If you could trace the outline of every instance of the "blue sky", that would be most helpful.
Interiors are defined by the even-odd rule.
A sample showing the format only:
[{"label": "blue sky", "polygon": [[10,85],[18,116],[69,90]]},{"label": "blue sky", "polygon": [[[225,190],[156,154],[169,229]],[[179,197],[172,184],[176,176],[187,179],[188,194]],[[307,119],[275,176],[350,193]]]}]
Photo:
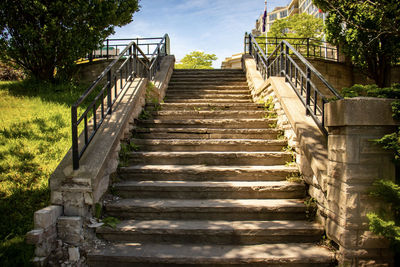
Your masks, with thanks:
[{"label": "blue sky", "polygon": [[[175,55],[177,60],[181,59],[188,53],[195,50],[218,55],[218,59],[213,65],[214,68],[220,68],[222,61],[233,54],[243,52],[243,39],[245,31],[250,32],[254,28],[255,22],[258,17],[264,10],[264,0],[140,0],[141,10],[133,15],[133,22],[120,28],[116,28],[116,32],[111,38],[157,37],[168,33],[171,40],[171,53]],[[270,11],[276,6],[284,6],[291,0],[268,0],[268,10]]]}]

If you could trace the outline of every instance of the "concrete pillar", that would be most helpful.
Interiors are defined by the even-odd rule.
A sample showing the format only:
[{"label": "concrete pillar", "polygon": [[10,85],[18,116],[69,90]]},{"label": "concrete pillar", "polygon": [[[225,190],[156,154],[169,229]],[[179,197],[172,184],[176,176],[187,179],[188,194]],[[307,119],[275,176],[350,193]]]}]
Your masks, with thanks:
[{"label": "concrete pillar", "polygon": [[392,161],[392,152],[383,150],[379,145],[374,144],[371,140],[380,138],[384,135],[396,131],[397,123],[392,119],[391,100],[372,98],[355,98],[336,101],[327,104],[327,125],[329,134],[328,138],[327,187],[326,197],[327,201],[323,216],[328,237],[336,242],[339,246],[339,260],[341,266],[359,266],[381,264],[392,264],[393,255],[390,250],[388,241],[373,234],[369,230],[368,220],[366,214],[371,211],[376,211],[384,205],[369,195],[372,183],[377,179],[386,179],[395,180],[395,167]]}]

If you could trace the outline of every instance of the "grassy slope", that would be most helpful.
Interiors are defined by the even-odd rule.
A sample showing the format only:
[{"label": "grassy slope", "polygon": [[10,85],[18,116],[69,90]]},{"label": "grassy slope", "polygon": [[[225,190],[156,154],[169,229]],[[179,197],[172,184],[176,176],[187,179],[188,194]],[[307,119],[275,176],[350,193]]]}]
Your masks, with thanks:
[{"label": "grassy slope", "polygon": [[49,198],[48,181],[49,177],[69,148],[71,140],[70,125],[70,106],[79,96],[85,87],[79,87],[68,85],[57,85],[40,84],[24,81],[26,82],[0,82],[0,215],[0,266],[27,266],[33,255],[33,247],[24,244],[24,234],[33,228],[33,212],[49,204]]}]

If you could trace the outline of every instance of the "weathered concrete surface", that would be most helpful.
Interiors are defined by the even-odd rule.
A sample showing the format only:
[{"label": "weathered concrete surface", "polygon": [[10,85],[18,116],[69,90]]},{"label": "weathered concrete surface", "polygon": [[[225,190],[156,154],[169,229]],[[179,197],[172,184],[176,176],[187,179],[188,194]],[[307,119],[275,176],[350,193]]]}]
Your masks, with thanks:
[{"label": "weathered concrete surface", "polygon": [[[91,266],[108,266],[107,257],[112,257],[118,262],[119,266],[132,266],[138,263],[153,264],[197,264],[226,266],[238,264],[250,266],[257,264],[256,266],[266,266],[270,265],[283,266],[329,266],[333,260],[333,254],[327,250],[323,251],[321,247],[310,244],[270,244],[246,246],[196,245],[179,244],[173,245],[129,243],[114,244],[108,251],[96,251],[90,261]],[[160,255],[155,258],[154,255]]]}]

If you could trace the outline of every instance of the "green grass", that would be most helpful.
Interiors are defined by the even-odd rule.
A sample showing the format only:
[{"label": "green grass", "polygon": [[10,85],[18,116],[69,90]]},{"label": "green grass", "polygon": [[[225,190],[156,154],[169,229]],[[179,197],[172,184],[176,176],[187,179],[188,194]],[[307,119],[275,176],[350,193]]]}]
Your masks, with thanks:
[{"label": "green grass", "polygon": [[71,145],[70,116],[70,106],[82,93],[86,86],[75,86],[68,84],[59,85],[45,84],[32,81],[23,81],[21,82],[0,82],[0,215],[0,266],[29,266],[34,250],[33,246],[25,245],[24,236],[28,230],[33,229],[33,213],[49,204],[49,198],[48,179]]}]

